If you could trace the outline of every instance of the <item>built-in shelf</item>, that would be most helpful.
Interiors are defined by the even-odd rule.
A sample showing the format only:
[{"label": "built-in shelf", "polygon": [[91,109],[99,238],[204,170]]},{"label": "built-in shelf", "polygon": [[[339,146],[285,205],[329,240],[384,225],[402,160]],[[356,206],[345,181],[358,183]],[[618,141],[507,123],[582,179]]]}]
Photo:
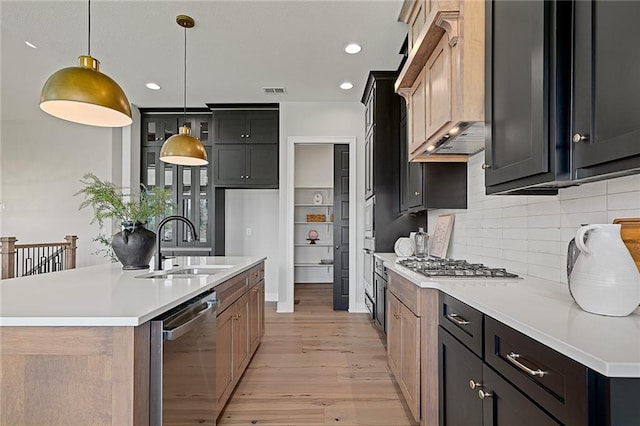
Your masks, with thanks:
[{"label": "built-in shelf", "polygon": [[295,263],[294,266],[303,267],[333,267],[333,264],[329,264],[313,263]]},{"label": "built-in shelf", "polygon": [[323,224],[332,225],[335,223],[333,222],[294,222],[294,224],[299,225],[312,225]]},{"label": "built-in shelf", "polygon": [[[334,210],[333,201],[333,187],[307,186],[305,187],[295,187],[294,210],[294,278],[295,282],[332,282],[334,269],[333,264],[322,264],[321,259],[333,259],[333,231],[334,223],[332,219]],[[319,240],[314,244],[309,244],[308,233],[315,229],[319,236]],[[313,222],[306,220],[311,215],[326,220],[319,222]]]}]

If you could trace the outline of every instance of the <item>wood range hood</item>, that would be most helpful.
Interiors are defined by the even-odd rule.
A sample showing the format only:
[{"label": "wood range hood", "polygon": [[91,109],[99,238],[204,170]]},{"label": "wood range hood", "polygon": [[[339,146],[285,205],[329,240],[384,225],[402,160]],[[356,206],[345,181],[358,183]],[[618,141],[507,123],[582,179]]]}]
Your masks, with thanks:
[{"label": "wood range hood", "polygon": [[406,61],[395,83],[395,90],[406,100],[408,115],[408,140],[410,161],[440,162],[449,161],[467,161],[468,156],[483,150],[485,138],[484,123],[484,2],[469,0],[441,0],[437,2],[425,0],[405,0],[398,19],[409,26]]}]

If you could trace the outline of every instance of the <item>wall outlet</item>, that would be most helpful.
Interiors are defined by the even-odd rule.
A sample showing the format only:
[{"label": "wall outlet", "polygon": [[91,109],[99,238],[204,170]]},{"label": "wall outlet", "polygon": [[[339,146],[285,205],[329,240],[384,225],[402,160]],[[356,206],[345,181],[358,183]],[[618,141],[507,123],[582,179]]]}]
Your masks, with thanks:
[{"label": "wall outlet", "polygon": [[251,236],[252,233],[252,229],[248,227],[247,229],[246,227],[246,236]]}]

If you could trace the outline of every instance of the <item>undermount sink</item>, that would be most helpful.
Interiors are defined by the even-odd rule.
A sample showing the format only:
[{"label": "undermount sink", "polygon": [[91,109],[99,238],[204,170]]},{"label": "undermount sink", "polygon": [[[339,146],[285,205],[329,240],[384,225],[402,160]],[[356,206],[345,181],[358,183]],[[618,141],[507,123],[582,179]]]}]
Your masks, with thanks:
[{"label": "undermount sink", "polygon": [[178,267],[173,269],[153,271],[136,277],[137,278],[146,278],[169,279],[187,279],[213,275],[223,271],[232,267],[232,265],[198,265],[196,266]]}]

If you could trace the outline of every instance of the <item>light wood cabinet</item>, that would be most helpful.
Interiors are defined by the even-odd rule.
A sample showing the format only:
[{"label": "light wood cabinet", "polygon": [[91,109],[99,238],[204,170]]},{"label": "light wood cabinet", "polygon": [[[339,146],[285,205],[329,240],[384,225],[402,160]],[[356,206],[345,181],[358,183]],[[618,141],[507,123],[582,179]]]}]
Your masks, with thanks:
[{"label": "light wood cabinet", "polygon": [[408,406],[416,421],[420,421],[420,324],[419,317],[401,302],[391,291],[388,295],[389,306],[388,317],[388,358],[390,367],[399,385]]},{"label": "light wood cabinet", "polygon": [[423,426],[434,426],[439,424],[438,353],[438,291],[434,289],[420,288],[413,283],[392,271],[389,271],[387,298],[387,351],[389,367],[401,390],[406,403],[414,418]]},{"label": "light wood cabinet", "polygon": [[[427,157],[446,141],[471,123],[480,123],[484,121],[484,3],[472,0],[457,1],[410,2],[415,6],[414,15],[401,13],[400,19],[409,24],[410,51],[406,62],[395,84],[395,91],[405,97],[409,111],[409,156],[412,161],[437,161]],[[425,9],[425,22],[419,35],[415,37],[421,9]],[[447,160],[460,160],[455,157]],[[447,157],[441,156],[443,162]]]},{"label": "light wood cabinet", "polygon": [[409,131],[409,153],[415,152],[423,143],[426,138],[426,96],[425,73],[425,68],[416,79],[411,89],[408,101]]},{"label": "light wood cabinet", "polygon": [[264,327],[264,263],[260,263],[248,271],[220,286],[218,290],[219,308],[217,315],[217,348],[216,352],[217,366],[217,393],[218,413],[220,413],[248,365],[260,342]]}]

